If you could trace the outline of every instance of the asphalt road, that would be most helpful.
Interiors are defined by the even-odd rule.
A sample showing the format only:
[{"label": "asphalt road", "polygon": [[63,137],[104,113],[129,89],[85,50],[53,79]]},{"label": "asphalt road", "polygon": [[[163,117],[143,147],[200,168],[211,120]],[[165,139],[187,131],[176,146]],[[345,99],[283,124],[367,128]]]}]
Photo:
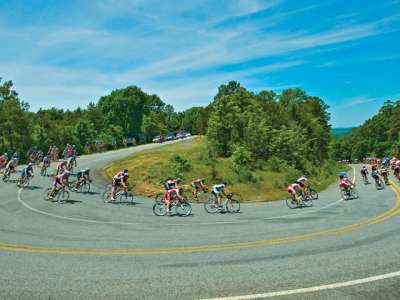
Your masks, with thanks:
[{"label": "asphalt road", "polygon": [[[102,183],[98,181],[92,195],[70,194],[73,202],[62,204],[46,202],[42,199],[43,189],[50,186],[50,179],[37,175],[32,182],[32,189],[19,190],[14,183],[0,183],[0,299],[199,299],[225,297],[248,296],[241,299],[275,297],[283,299],[399,299],[400,267],[400,217],[400,187],[394,184],[378,192],[372,184],[365,186],[359,177],[359,166],[355,166],[360,199],[342,201],[336,184],[322,193],[312,208],[289,210],[283,201],[242,205],[241,214],[207,214],[201,205],[193,205],[193,215],[189,217],[154,217],[152,210],[153,199],[135,198],[136,205],[112,204],[104,203],[99,196]],[[156,145],[147,145],[133,148],[78,158],[79,167],[100,168],[114,159],[151,148]]]}]

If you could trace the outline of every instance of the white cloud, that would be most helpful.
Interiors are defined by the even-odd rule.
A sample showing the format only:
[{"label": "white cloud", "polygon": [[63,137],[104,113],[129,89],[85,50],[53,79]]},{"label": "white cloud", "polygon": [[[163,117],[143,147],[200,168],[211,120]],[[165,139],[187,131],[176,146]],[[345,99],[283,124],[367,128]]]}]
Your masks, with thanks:
[{"label": "white cloud", "polygon": [[371,98],[364,96],[357,96],[352,98],[346,99],[342,106],[342,107],[347,108],[360,105],[364,105],[369,103],[374,102],[378,100],[377,98]]}]

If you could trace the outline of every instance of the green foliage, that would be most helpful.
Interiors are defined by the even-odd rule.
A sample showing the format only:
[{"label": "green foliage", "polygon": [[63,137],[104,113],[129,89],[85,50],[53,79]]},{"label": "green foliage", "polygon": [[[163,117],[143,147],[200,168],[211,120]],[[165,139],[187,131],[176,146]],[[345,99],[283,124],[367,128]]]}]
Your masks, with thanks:
[{"label": "green foliage", "polygon": [[192,167],[189,161],[183,157],[179,155],[175,155],[170,158],[170,163],[169,165],[172,171],[172,176],[176,178],[178,177],[183,178],[184,171],[185,172],[186,172],[190,171]]},{"label": "green foliage", "polygon": [[[311,172],[312,165],[320,164],[329,159],[329,147],[331,139],[329,121],[328,106],[319,98],[307,95],[302,89],[288,89],[283,91],[280,96],[270,91],[262,91],[258,94],[251,93],[237,83],[231,82],[221,86],[211,105],[212,109],[210,115],[207,134],[210,146],[217,157],[233,157],[235,153],[235,147],[240,144],[240,153],[249,153],[253,166],[262,167],[263,163],[272,159],[272,169],[277,170],[279,162],[283,161],[289,166],[304,173]],[[233,167],[237,169],[239,165],[233,163]]]},{"label": "green foliage", "polygon": [[232,168],[236,175],[239,182],[256,182],[257,180],[253,173],[252,174],[250,165],[251,167],[252,160],[251,153],[243,146],[237,146],[232,155],[230,159],[231,159]]},{"label": "green foliage", "polygon": [[207,108],[193,108],[183,112],[176,113],[171,105],[166,105],[158,96],[147,94],[137,87],[133,86],[112,91],[109,95],[101,97],[97,103],[90,103],[86,109],[78,108],[72,111],[53,108],[49,109],[41,109],[36,113],[29,112],[29,105],[19,100],[18,95],[12,88],[12,81],[6,81],[2,83],[0,77],[0,153],[17,151],[23,154],[33,145],[46,153],[49,146],[54,145],[62,149],[68,143],[75,144],[80,152],[89,153],[98,150],[113,149],[124,146],[124,139],[133,138],[141,142],[149,142],[157,135],[172,131],[177,131],[183,129],[193,134],[204,134],[207,129],[207,123],[209,111]]},{"label": "green foliage", "polygon": [[331,147],[331,157],[337,160],[352,159],[356,159],[360,160],[366,157],[376,156],[381,157],[394,155],[398,157],[400,150],[399,140],[400,138],[400,101],[393,102],[391,101],[386,101],[380,110],[377,115],[368,120],[359,128],[353,129],[351,133],[335,140]]}]

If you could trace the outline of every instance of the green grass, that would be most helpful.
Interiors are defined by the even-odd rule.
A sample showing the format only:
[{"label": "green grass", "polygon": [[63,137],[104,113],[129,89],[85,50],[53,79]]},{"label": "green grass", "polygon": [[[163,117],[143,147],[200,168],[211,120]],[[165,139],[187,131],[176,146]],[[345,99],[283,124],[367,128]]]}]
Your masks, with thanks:
[{"label": "green grass", "polygon": [[[237,176],[231,168],[231,164],[229,159],[218,159],[216,163],[210,163],[208,156],[206,141],[206,137],[197,137],[197,138],[152,150],[141,152],[122,160],[113,163],[105,168],[105,173],[108,178],[122,169],[126,168],[130,171],[129,185],[134,187],[135,192],[147,196],[153,196],[158,193],[163,191],[161,185],[164,179],[175,176],[170,161],[171,158],[178,155],[188,160],[191,166],[190,170],[183,172],[183,179],[188,188],[191,181],[197,178],[206,178],[206,184],[210,186],[225,179],[231,186],[231,190],[242,195],[244,201],[269,201],[283,199],[288,196],[286,189],[288,185],[287,172],[274,172],[266,169],[253,171],[257,178],[257,182],[242,183],[238,182]],[[318,190],[324,189],[336,180],[340,166],[332,163],[319,172],[319,175],[311,179],[312,186]],[[213,172],[212,164],[215,167]]]}]

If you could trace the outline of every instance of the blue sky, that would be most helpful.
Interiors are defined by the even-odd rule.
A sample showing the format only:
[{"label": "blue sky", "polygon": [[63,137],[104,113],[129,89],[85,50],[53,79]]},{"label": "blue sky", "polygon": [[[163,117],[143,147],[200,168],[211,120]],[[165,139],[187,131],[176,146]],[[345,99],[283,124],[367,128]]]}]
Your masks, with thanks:
[{"label": "blue sky", "polygon": [[29,102],[33,111],[45,107],[75,108],[79,105],[83,106],[116,88],[137,85],[147,92],[156,94],[179,110],[194,106],[207,105],[216,93],[218,85],[237,79],[245,87],[256,92],[266,88],[279,92],[286,87],[301,87],[309,93],[320,97],[331,106],[332,126],[337,127],[358,125],[374,114],[386,99],[400,99],[400,0],[375,1],[369,0],[358,1],[330,0],[321,1],[257,0],[180,0],[140,0],[58,1],[54,0],[10,1],[0,0],[0,76],[13,82],[22,99]]}]

